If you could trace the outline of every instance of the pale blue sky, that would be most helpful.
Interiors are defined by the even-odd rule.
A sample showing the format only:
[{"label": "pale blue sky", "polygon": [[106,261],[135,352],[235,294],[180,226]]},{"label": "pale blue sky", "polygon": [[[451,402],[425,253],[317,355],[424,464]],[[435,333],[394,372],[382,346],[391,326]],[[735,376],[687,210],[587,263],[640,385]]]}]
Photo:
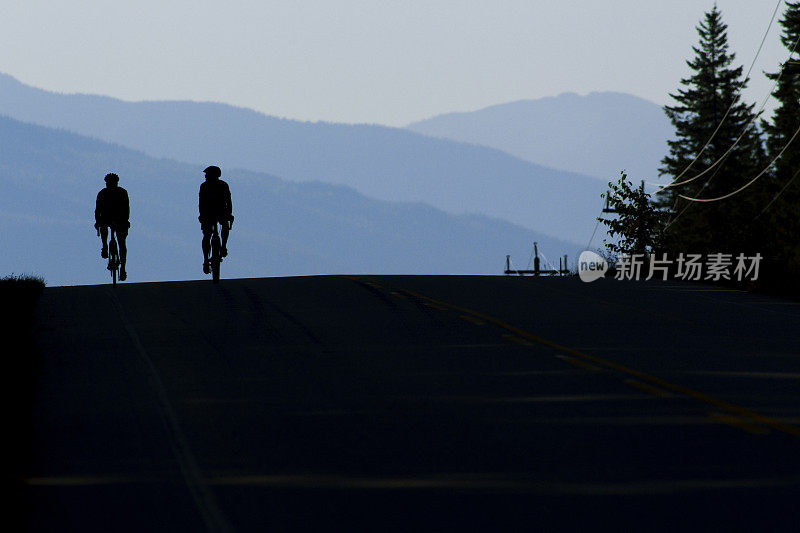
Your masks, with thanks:
[{"label": "pale blue sky", "polygon": [[[609,90],[631,93],[663,105],[677,86],[697,37],[694,27],[714,0],[362,0],[210,1],[202,0],[72,1],[30,0],[4,4],[0,24],[0,70],[34,86],[56,91],[102,94],[128,100],[183,99],[225,102],[288,118],[401,125],[444,112],[471,110],[508,101],[557,95],[567,91],[581,93]],[[738,62],[748,68],[775,7],[774,0],[718,0]],[[744,96],[760,103],[770,86],[761,74],[787,57],[779,43],[777,19]]]}]

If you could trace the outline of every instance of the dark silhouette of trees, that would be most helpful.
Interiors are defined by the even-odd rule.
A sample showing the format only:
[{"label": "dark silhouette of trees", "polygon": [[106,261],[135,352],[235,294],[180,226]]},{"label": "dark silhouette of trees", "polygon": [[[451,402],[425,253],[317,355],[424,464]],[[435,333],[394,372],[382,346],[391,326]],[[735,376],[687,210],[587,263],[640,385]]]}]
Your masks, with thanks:
[{"label": "dark silhouette of trees", "polygon": [[727,27],[715,5],[697,27],[700,43],[693,48],[696,57],[687,62],[692,71],[691,76],[681,80],[682,87],[671,96],[677,104],[665,107],[665,111],[675,128],[675,139],[669,142],[669,154],[663,159],[659,174],[671,176],[675,185],[660,192],[657,197],[658,204],[671,212],[672,222],[665,228],[664,245],[668,251],[706,253],[729,251],[747,251],[757,246],[758,236],[750,223],[764,204],[765,192],[758,199],[752,194],[738,195],[724,201],[709,203],[692,203],[678,196],[707,198],[718,197],[736,190],[764,168],[766,158],[753,107],[741,101],[740,91],[748,81],[742,77],[742,67],[731,67],[736,55],[728,50]]},{"label": "dark silhouette of trees", "polygon": [[607,211],[615,214],[614,218],[607,218],[599,217],[600,222],[607,226],[609,236],[616,238],[616,242],[603,241],[612,258],[627,254],[650,254],[660,247],[666,213],[652,202],[650,194],[646,193],[643,184],[639,187],[633,187],[623,170],[617,182],[609,182],[609,192],[603,195],[607,200]]},{"label": "dark silhouette of trees", "polygon": [[[777,157],[773,170],[772,179],[766,183],[770,198],[763,207],[759,217],[759,224],[764,235],[765,255],[769,262],[771,277],[778,279],[794,278],[799,274],[800,256],[800,175],[800,139],[790,142],[800,126],[800,61],[793,59],[780,66],[780,71],[768,74],[768,78],[777,82],[773,96],[778,103],[771,120],[761,122],[767,136],[766,145],[770,160]],[[800,2],[787,3],[787,8],[781,21],[782,31],[781,42],[790,52],[795,51],[800,36]]]},{"label": "dark silhouette of trees", "polygon": [[4,420],[6,428],[4,441],[8,452],[4,466],[6,494],[10,492],[7,507],[10,512],[5,519],[11,523],[24,524],[27,519],[29,495],[25,482],[33,449],[31,441],[33,433],[34,408],[37,374],[41,371],[39,367],[40,362],[34,338],[34,310],[45,285],[43,279],[31,276],[11,276],[0,278],[0,336],[4,344],[4,367],[7,377],[3,389],[5,393],[4,400],[8,406]]}]

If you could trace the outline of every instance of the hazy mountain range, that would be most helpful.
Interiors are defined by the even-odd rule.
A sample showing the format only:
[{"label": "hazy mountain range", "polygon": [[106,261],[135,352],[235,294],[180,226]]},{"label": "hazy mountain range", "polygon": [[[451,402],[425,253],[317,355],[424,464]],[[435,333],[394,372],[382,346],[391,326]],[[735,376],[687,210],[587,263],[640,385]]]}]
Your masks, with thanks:
[{"label": "hazy mountain range", "polygon": [[[132,226],[129,241],[129,281],[181,280],[202,278],[201,234],[197,220],[197,192],[202,179],[202,165],[191,165],[170,160],[153,158],[137,151],[67,132],[28,124],[2,117],[0,121],[0,227],[3,234],[0,275],[27,273],[42,274],[50,285],[109,282],[109,276],[99,255],[100,243],[93,227],[94,200],[108,170],[118,171],[131,198]],[[474,215],[455,216],[419,203],[387,202],[368,198],[347,187],[318,183],[291,183],[274,176],[242,170],[230,170],[236,220],[229,247],[232,254],[223,266],[223,277],[349,273],[456,273],[501,274],[506,254],[511,254],[523,268],[534,240],[555,261],[558,254],[569,253],[573,262],[578,247],[500,220]]]},{"label": "hazy mountain range", "polygon": [[[514,157],[498,149],[430,137],[403,129],[377,126],[302,122],[271,117],[253,111],[222,104],[186,102],[126,102],[102,96],[58,94],[26,86],[8,75],[0,75],[0,113],[25,122],[59,128],[129,147],[158,158],[169,158],[189,163],[196,173],[210,163],[221,165],[226,176],[232,168],[244,168],[295,181],[316,181],[349,186],[368,197],[396,202],[422,202],[452,214],[475,213],[500,218],[544,234],[579,243],[588,240],[600,208],[604,181],[579,174],[555,170]],[[574,140],[565,139],[565,157],[575,157],[575,151],[587,149]],[[144,178],[135,166],[123,171],[130,184]],[[111,158],[106,168],[119,168]]]},{"label": "hazy mountain range", "polygon": [[499,149],[523,159],[550,167],[602,178],[606,180],[618,177],[620,171],[625,169],[633,181],[657,179],[660,161],[668,152],[667,140],[674,136],[674,131],[660,106],[632,95],[610,92],[595,92],[583,97],[570,92],[554,97],[505,103],[470,112],[444,114],[408,125],[409,130],[437,137],[483,145]]}]

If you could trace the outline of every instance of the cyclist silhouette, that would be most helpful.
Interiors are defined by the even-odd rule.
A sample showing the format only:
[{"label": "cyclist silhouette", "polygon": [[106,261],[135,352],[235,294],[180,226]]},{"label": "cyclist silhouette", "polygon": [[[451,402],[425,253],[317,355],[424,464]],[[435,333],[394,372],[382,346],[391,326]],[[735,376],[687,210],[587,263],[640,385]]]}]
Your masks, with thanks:
[{"label": "cyclist silhouette", "polygon": [[107,243],[109,231],[109,227],[113,227],[116,234],[119,247],[120,265],[120,272],[119,277],[121,281],[125,281],[127,277],[126,270],[126,258],[127,254],[126,239],[130,225],[129,219],[130,213],[129,199],[127,191],[123,188],[118,186],[119,178],[116,173],[110,173],[105,176],[106,187],[100,190],[97,196],[95,214],[95,228],[100,231],[102,241],[101,258],[108,258],[108,247]]},{"label": "cyclist silhouette", "polygon": [[221,171],[218,166],[209,166],[204,171],[206,181],[201,184],[199,194],[199,219],[203,233],[202,248],[204,257],[203,270],[205,274],[210,273],[209,255],[211,246],[210,241],[215,223],[219,222],[221,226],[221,257],[227,256],[227,241],[233,222],[231,194],[228,184],[220,179]]}]

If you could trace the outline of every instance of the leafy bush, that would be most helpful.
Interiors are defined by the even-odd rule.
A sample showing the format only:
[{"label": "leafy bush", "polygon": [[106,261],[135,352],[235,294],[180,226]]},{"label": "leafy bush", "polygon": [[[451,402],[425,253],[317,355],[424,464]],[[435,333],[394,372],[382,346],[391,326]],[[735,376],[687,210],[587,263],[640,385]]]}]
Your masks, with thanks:
[{"label": "leafy bush", "polygon": [[26,275],[16,276],[12,274],[0,279],[0,300],[2,304],[2,329],[8,329],[8,333],[14,333],[13,329],[29,324],[32,319],[32,314],[38,300],[45,286],[45,281],[41,277]]}]

